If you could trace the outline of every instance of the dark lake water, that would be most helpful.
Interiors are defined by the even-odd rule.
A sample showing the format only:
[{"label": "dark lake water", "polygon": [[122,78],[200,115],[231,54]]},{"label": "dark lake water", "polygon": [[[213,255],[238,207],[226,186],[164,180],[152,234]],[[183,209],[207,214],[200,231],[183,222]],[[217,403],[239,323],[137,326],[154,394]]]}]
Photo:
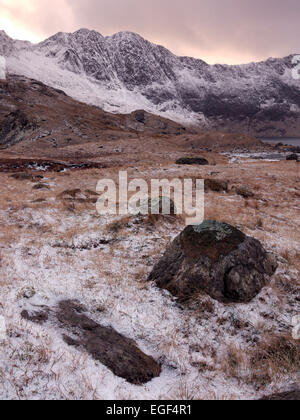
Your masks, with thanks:
[{"label": "dark lake water", "polygon": [[298,146],[300,147],[300,138],[261,138],[261,141],[273,144],[282,143],[287,145]]}]

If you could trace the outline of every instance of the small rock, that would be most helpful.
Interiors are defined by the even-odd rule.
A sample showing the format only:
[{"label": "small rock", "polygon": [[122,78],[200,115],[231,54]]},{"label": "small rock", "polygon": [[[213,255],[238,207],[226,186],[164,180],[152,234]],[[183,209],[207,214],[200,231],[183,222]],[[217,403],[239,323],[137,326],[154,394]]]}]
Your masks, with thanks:
[{"label": "small rock", "polygon": [[205,182],[205,188],[206,190],[210,190],[216,192],[223,192],[223,191],[227,192],[228,190],[228,182],[215,179],[206,179]]},{"label": "small rock", "polygon": [[263,397],[261,400],[264,401],[300,401],[300,389],[297,389],[292,391],[281,393],[275,394],[268,396]]},{"label": "small rock", "polygon": [[295,153],[288,155],[286,158],[287,161],[298,161],[298,155]]},{"label": "small rock", "polygon": [[31,299],[34,295],[35,297],[36,291],[33,289],[35,288],[27,288],[22,291],[22,297],[27,299]]},{"label": "small rock", "polygon": [[209,165],[209,163],[205,158],[201,157],[183,157],[185,158],[181,158],[176,161],[176,164],[181,165]]},{"label": "small rock", "polygon": [[39,184],[34,185],[32,189],[34,190],[49,189],[51,188],[46,184],[41,183],[37,183]]},{"label": "small rock", "polygon": [[21,317],[26,320],[39,324],[42,324],[48,320],[48,314],[46,310],[36,311],[30,312],[26,310],[25,310],[21,312]]}]

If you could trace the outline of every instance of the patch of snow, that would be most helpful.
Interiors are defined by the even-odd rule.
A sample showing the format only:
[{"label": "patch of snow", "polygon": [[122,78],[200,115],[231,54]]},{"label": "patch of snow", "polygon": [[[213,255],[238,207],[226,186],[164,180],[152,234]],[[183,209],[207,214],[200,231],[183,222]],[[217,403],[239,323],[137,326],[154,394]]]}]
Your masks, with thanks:
[{"label": "patch of snow", "polygon": [[1,56],[0,57],[0,80],[5,80],[6,78],[6,61],[5,57]]}]

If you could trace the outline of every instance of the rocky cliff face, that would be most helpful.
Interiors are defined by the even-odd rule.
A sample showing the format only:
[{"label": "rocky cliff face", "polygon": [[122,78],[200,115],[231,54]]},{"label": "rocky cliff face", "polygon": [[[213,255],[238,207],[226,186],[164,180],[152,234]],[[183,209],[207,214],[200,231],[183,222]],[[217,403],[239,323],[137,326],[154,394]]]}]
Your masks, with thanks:
[{"label": "rocky cliff face", "polygon": [[8,71],[20,74],[37,79],[53,87],[62,89],[68,94],[81,101],[99,106],[110,112],[128,113],[141,109],[170,118],[182,123],[197,125],[203,128],[227,131],[236,131],[263,136],[298,136],[300,132],[300,80],[293,77],[293,55],[280,59],[270,59],[263,62],[237,66],[219,65],[209,65],[201,60],[185,57],[178,57],[163,47],[151,43],[134,33],[122,32],[106,38],[95,31],[82,29],[74,33],[59,33],[37,45],[13,40],[0,31],[0,53],[7,58]]}]

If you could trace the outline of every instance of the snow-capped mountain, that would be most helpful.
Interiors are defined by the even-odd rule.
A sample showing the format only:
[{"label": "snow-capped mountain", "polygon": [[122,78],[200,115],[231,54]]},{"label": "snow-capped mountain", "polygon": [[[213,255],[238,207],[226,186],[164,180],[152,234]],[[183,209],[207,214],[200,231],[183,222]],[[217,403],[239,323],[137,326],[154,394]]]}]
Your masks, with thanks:
[{"label": "snow-capped mountain", "polygon": [[236,66],[222,65],[209,65],[202,60],[174,55],[164,47],[152,44],[137,34],[126,32],[121,32],[109,37],[104,37],[96,31],[82,29],[74,33],[59,33],[38,44],[13,40],[0,30],[0,54],[6,58],[8,72],[24,75],[39,80],[52,87],[61,89],[77,100],[96,105],[109,112],[127,113],[140,109],[172,119],[181,123],[198,125],[204,128],[220,129],[224,131],[240,131],[263,136],[283,135],[292,136],[300,134],[300,79],[295,77],[295,60],[293,55],[280,59],[270,59],[263,62]]}]

